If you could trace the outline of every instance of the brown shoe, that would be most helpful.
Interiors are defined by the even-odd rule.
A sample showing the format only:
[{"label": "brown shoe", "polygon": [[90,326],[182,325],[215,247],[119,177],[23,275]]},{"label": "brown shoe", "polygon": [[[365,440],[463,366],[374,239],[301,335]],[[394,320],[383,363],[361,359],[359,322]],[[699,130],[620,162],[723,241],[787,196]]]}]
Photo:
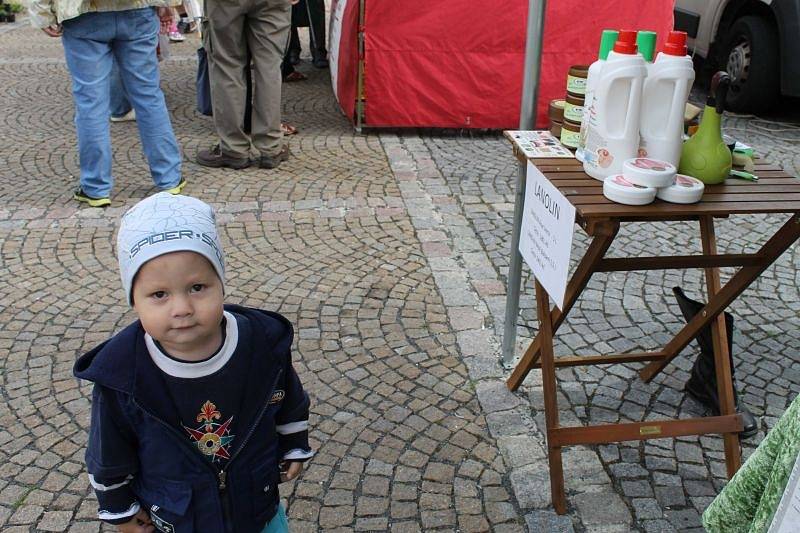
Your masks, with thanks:
[{"label": "brown shoe", "polygon": [[279,153],[273,156],[261,155],[259,162],[259,168],[273,169],[278,167],[281,162],[288,160],[290,152],[288,145],[284,145],[281,149]]},{"label": "brown shoe", "polygon": [[196,161],[199,165],[207,167],[220,168],[243,169],[249,167],[251,163],[250,158],[239,158],[226,155],[222,153],[218,143],[208,150],[202,150],[197,153]]}]

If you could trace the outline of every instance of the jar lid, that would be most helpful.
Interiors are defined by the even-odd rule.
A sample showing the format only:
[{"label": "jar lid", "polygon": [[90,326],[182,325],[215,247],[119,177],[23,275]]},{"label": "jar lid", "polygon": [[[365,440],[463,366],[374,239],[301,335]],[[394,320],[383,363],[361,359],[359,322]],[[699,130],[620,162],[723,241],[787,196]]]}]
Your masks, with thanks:
[{"label": "jar lid", "polygon": [[564,114],[564,110],[566,103],[564,99],[555,99],[550,101],[548,111],[548,117],[552,120],[562,122]]},{"label": "jar lid", "polygon": [[686,204],[696,203],[701,200],[704,190],[704,183],[693,177],[680,174],[676,174],[674,185],[657,190],[657,197],[662,200],[673,203]]},{"label": "jar lid", "polygon": [[589,65],[574,65],[569,68],[568,75],[580,78],[588,78],[588,73]]},{"label": "jar lid", "polygon": [[623,174],[630,182],[647,187],[661,188],[670,186],[674,182],[674,178],[677,172],[675,166],[668,162],[647,158],[640,157],[626,160],[623,164]]},{"label": "jar lid", "polygon": [[656,189],[635,184],[626,179],[623,175],[618,174],[607,177],[603,182],[603,193],[605,197],[615,202],[628,205],[644,205],[652,203],[656,196]]}]

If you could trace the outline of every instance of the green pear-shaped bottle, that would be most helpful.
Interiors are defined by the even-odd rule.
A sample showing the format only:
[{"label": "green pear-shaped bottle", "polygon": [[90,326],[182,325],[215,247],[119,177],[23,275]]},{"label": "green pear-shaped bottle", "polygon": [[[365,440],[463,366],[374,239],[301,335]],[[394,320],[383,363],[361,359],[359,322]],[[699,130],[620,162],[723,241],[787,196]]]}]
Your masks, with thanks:
[{"label": "green pear-shaped bottle", "polygon": [[732,156],[730,150],[723,140],[721,128],[721,118],[724,108],[725,99],[731,80],[727,73],[721,71],[716,73],[712,79],[709,95],[698,130],[694,135],[683,144],[679,168],[679,173],[694,177],[709,185],[722,183],[729,176],[732,165]]}]

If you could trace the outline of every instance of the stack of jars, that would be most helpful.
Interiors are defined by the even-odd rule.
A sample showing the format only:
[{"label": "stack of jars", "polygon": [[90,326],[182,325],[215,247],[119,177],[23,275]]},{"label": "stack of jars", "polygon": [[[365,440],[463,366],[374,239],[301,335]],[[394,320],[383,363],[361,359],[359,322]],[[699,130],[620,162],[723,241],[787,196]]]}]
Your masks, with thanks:
[{"label": "stack of jars", "polygon": [[[588,66],[584,65],[574,65],[569,70],[567,80],[567,93],[566,97],[563,101],[563,117],[560,126],[560,131],[558,136],[562,144],[573,150],[577,148],[579,142],[581,125],[583,118],[584,101],[586,90],[586,80],[588,73]],[[553,101],[551,104],[551,110],[555,102],[562,102],[562,101]]]}]

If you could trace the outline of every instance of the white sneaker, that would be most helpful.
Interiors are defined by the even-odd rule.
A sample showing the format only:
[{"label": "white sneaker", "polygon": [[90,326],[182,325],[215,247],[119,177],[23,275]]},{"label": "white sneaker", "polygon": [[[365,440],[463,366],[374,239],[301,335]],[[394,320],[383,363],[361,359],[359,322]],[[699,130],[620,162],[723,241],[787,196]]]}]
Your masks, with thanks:
[{"label": "white sneaker", "polygon": [[136,120],[135,111],[136,110],[132,109],[124,115],[119,117],[111,116],[110,119],[111,122],[123,122],[134,121]]},{"label": "white sneaker", "polygon": [[181,42],[186,40],[186,38],[184,35],[177,31],[172,31],[174,32],[169,32],[168,36],[170,41],[175,42]]}]

